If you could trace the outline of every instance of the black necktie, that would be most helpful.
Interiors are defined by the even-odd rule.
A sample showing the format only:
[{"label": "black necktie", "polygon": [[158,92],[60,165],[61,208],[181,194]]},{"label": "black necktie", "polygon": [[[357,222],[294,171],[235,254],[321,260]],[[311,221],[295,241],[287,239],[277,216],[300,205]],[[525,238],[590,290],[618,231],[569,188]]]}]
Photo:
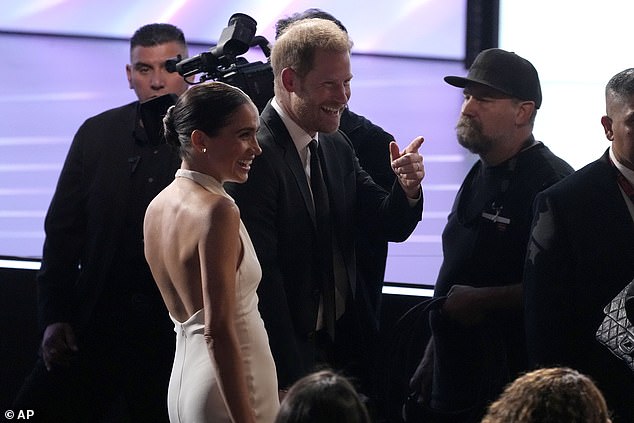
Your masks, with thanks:
[{"label": "black necktie", "polygon": [[319,155],[319,147],[316,140],[312,140],[309,145],[310,153],[310,183],[312,192],[315,211],[318,254],[316,254],[316,264],[320,281],[323,301],[323,318],[326,329],[330,336],[334,339],[334,328],[336,316],[335,303],[335,291],[333,267],[332,234],[332,230],[330,222],[330,204],[326,185],[323,176]]}]

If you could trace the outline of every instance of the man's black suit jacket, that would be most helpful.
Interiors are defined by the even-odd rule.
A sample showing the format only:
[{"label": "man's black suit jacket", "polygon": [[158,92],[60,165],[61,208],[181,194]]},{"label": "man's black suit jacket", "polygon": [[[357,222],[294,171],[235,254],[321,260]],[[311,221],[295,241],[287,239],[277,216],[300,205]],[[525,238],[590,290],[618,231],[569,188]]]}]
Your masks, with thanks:
[{"label": "man's black suit jacket", "polygon": [[[127,105],[104,112],[85,121],[75,135],[59,178],[58,183],[45,220],[46,238],[44,246],[42,266],[37,278],[38,284],[38,305],[39,319],[42,329],[52,322],[71,322],[77,331],[86,325],[107,281],[115,254],[121,246],[121,238],[128,229],[124,221],[131,196],[139,194],[132,192],[131,176],[139,159],[135,141],[139,102],[134,102]],[[163,180],[155,181],[157,193],[171,180],[181,161],[175,151],[170,161],[164,164]],[[139,253],[143,254],[141,242]]]},{"label": "man's black suit jacket", "polygon": [[526,328],[529,359],[534,366],[547,366],[562,365],[574,368],[592,377],[605,396],[609,407],[618,413],[617,422],[634,422],[634,375],[627,366],[595,340],[595,334],[604,317],[603,309],[634,277],[634,224],[617,182],[615,169],[610,163],[607,151],[601,158],[539,194],[535,203],[535,214],[524,275]]},{"label": "man's black suit jacket", "polygon": [[[254,160],[247,183],[239,185],[228,184],[227,189],[236,200],[243,220],[253,241],[263,272],[258,292],[260,302],[259,306],[268,334],[278,373],[279,386],[284,388],[314,369],[314,346],[310,339],[315,332],[320,295],[314,276],[314,260],[316,240],[313,205],[309,186],[299,155],[283,122],[270,103],[262,112],[260,128],[257,135],[263,153]],[[369,326],[374,325],[365,287],[356,285],[355,232],[358,221],[373,222],[364,229],[383,235],[389,241],[403,241],[411,234],[422,215],[422,200],[412,208],[400,185],[396,181],[390,194],[379,186],[360,167],[349,139],[341,131],[330,134],[319,134],[320,147],[324,158],[322,164],[331,202],[331,218],[335,236],[340,247],[358,312],[364,315],[358,318]],[[339,333],[335,337],[347,335]]]},{"label": "man's black suit jacket", "polygon": [[[342,113],[339,129],[349,138],[354,148],[361,167],[367,172],[378,185],[389,191],[394,183],[396,176],[391,166],[389,146],[395,137],[364,117],[353,112],[346,108]],[[370,303],[373,308],[376,319],[380,321],[382,290],[384,284],[388,247],[388,242],[373,232],[360,227],[357,233],[357,278],[368,287]]]}]

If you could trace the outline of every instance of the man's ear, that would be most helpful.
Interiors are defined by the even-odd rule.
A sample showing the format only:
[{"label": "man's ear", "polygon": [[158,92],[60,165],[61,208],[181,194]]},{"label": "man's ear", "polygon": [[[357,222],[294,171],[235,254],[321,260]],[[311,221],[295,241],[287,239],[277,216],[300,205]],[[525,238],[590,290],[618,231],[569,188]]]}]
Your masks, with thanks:
[{"label": "man's ear", "polygon": [[525,101],[520,103],[517,113],[516,118],[516,124],[519,126],[523,126],[529,123],[535,109],[535,103],[531,101]]},{"label": "man's ear", "polygon": [[130,64],[126,64],[126,71],[127,79],[129,83],[129,88],[132,89],[134,88],[132,84],[132,68]]},{"label": "man's ear", "polygon": [[610,118],[606,115],[605,115],[601,117],[601,123],[604,129],[605,134],[606,138],[610,141],[613,141],[614,137],[612,126],[612,119]]},{"label": "man's ear", "polygon": [[297,74],[292,68],[288,67],[282,70],[281,75],[282,84],[285,90],[289,92],[294,92],[296,89],[295,85],[296,83],[296,78]]}]

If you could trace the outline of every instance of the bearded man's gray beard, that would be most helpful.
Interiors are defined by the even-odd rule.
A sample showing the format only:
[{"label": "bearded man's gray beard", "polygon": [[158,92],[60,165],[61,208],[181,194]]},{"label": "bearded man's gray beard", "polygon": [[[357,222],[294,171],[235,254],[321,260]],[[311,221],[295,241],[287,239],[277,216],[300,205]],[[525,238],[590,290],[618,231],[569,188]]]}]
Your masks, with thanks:
[{"label": "bearded man's gray beard", "polygon": [[456,133],[459,144],[474,154],[480,155],[488,153],[493,147],[494,141],[492,138],[485,136],[482,132],[482,126],[477,122],[465,116],[461,116],[456,126]]}]

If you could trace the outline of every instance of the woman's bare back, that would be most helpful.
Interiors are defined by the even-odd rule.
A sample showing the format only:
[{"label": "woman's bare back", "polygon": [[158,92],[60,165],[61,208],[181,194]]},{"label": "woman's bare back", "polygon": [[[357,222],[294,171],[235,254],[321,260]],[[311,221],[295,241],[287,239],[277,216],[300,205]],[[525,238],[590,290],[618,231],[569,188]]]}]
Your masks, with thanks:
[{"label": "woman's bare back", "polygon": [[[145,246],[145,255],[153,271],[153,275],[168,309],[173,318],[181,322],[186,320],[197,311],[203,308],[203,282],[201,276],[201,247],[210,231],[225,232],[232,226],[227,220],[232,220],[232,214],[239,222],[239,214],[236,206],[230,199],[208,191],[190,179],[177,178],[151,202],[147,209],[144,226]],[[218,234],[223,238],[232,234]],[[231,269],[235,271],[237,263]],[[236,227],[235,232],[236,238],[238,232]]]}]

